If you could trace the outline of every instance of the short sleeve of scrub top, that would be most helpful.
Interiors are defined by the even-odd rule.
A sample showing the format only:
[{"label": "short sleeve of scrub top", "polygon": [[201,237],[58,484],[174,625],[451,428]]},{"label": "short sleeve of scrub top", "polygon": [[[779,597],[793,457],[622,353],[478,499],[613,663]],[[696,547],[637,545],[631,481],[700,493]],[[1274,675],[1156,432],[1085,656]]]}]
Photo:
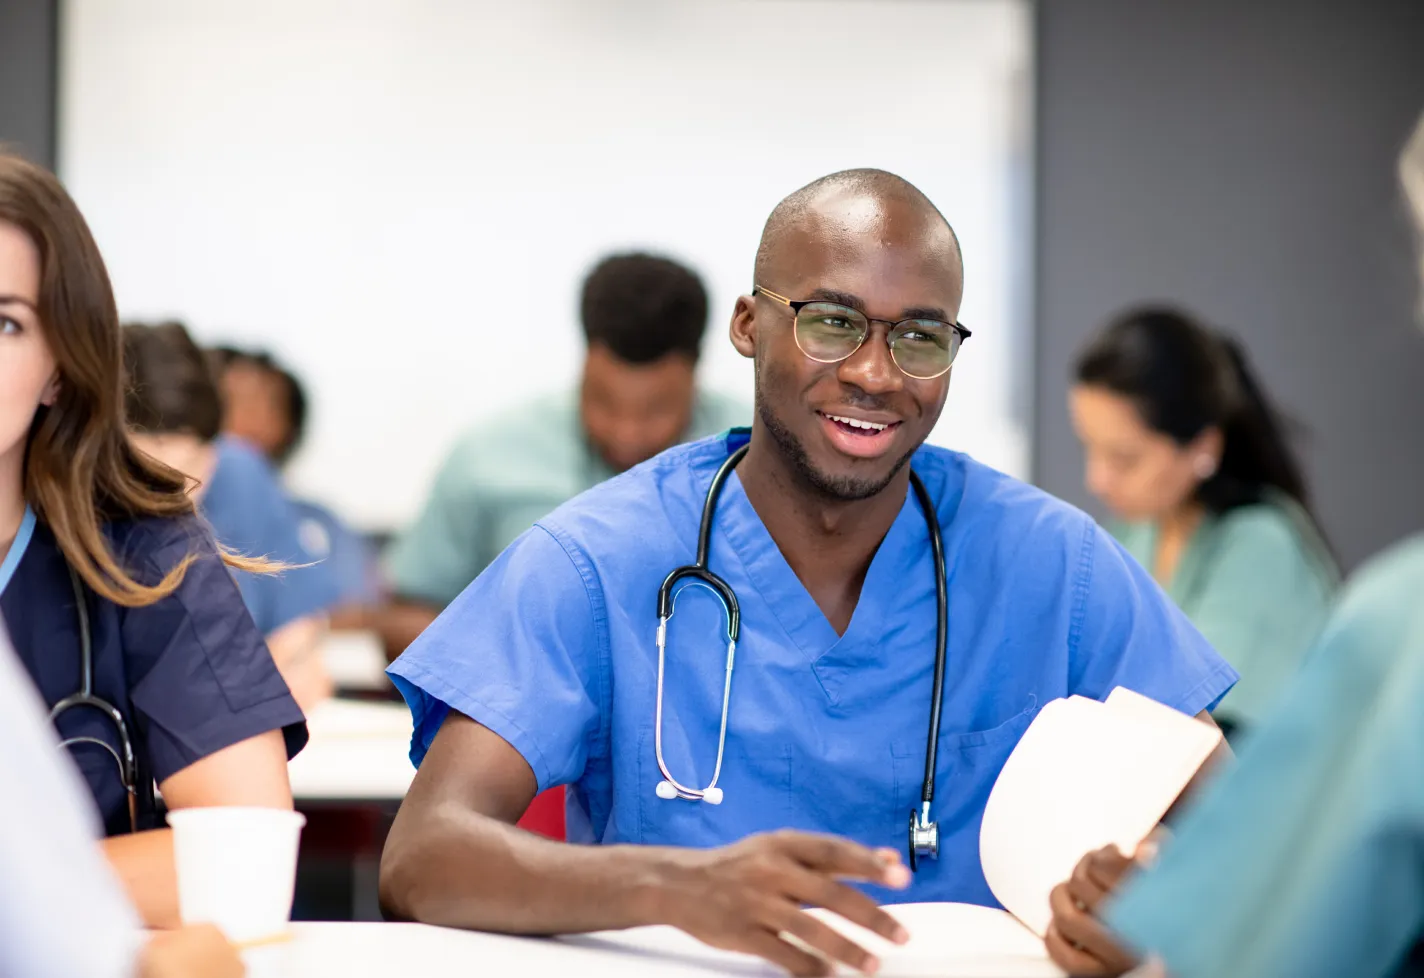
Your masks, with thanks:
[{"label": "short sleeve of scrub top", "polygon": [[[282,730],[289,758],[302,748],[307,737],[304,719],[279,672],[204,524],[194,517],[115,521],[105,529],[116,559],[143,584],[154,585],[186,557],[195,556],[174,593],[147,607],[124,608],[85,590],[94,660],[95,692],[122,711],[150,775],[159,783],[206,756],[267,731]],[[50,706],[75,692],[79,686],[80,630],[67,565],[49,529],[39,523],[0,598],[0,603],[16,652]],[[128,831],[127,804],[113,761],[100,749],[71,751],[94,794],[109,833]],[[112,725],[93,710],[68,710],[56,721],[62,737],[93,736],[111,744],[115,739]]]},{"label": "short sleeve of scrub top", "polygon": [[1399,968],[1407,952],[1424,935],[1424,717],[1424,538],[1415,537],[1357,572],[1299,674],[1244,742],[1237,762],[1184,817],[1156,866],[1131,882],[1107,908],[1106,920],[1130,945],[1159,954],[1177,978],[1238,975],[1256,978],[1373,978],[1419,971]]},{"label": "short sleeve of scrub top", "polygon": [[218,463],[199,501],[199,508],[220,544],[245,556],[267,558],[290,565],[284,572],[267,575],[234,571],[240,592],[264,637],[293,621],[329,610],[340,601],[340,586],[332,567],[318,555],[312,553],[302,544],[299,512],[284,491],[273,469],[261,455],[240,440],[225,436],[217,441]]},{"label": "short sleeve of scrub top", "polygon": [[[425,651],[406,660],[391,678],[413,707],[412,761],[418,766],[450,708],[478,720],[516,748],[531,766],[541,789],[577,780],[590,756],[600,752],[601,717],[607,712],[608,693],[599,660],[606,655],[594,626],[593,595],[574,559],[546,529],[537,525],[516,541],[446,611],[447,620],[486,620],[479,645],[510,650],[499,664],[499,675],[432,668],[462,655],[466,644],[458,633],[435,628],[418,639]],[[512,614],[485,614],[491,608],[509,609]]]},{"label": "short sleeve of scrub top", "polygon": [[1235,671],[1220,658],[1183,612],[1172,603],[1142,566],[1102,528],[1091,525],[1083,547],[1070,643],[1070,683],[1075,693],[1103,700],[1116,686],[1125,686],[1188,714],[1196,714],[1214,707],[1238,679]]}]

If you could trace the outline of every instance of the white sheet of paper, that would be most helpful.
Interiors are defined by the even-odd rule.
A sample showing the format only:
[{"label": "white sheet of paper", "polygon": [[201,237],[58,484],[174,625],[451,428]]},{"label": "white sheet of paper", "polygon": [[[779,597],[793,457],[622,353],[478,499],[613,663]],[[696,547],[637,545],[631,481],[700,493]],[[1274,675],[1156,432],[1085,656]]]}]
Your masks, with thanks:
[{"label": "white sheet of paper", "polygon": [[1124,688],[1117,688],[1104,703],[1077,696],[1048,702],[1031,724],[1001,771],[986,805],[979,853],[987,882],[1001,904],[1041,938],[1051,919],[1048,897],[1053,887],[1068,878],[1083,854],[1113,843],[1129,856],[1156,825],[1221,739],[1219,730]]}]

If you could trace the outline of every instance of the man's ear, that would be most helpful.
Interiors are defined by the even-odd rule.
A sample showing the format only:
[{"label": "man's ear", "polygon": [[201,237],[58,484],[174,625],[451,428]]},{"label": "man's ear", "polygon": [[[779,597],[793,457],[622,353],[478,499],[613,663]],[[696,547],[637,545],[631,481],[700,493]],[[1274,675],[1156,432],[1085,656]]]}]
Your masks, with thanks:
[{"label": "man's ear", "polygon": [[754,358],[756,346],[756,301],[753,296],[743,295],[737,299],[730,323],[729,334],[733,347],[744,357],[750,359]]}]

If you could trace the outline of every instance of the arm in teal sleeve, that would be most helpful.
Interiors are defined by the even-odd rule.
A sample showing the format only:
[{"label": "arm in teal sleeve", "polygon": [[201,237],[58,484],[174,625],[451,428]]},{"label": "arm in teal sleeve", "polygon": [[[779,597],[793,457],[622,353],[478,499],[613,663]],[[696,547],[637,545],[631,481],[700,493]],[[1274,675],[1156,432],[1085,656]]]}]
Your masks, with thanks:
[{"label": "arm in teal sleeve", "polygon": [[1419,934],[1424,920],[1424,711],[1424,615],[1418,604],[1424,589],[1424,545],[1369,572],[1352,589],[1301,672],[1244,747],[1240,761],[1187,817],[1158,865],[1133,882],[1107,910],[1107,923],[1136,949],[1160,953],[1175,978],[1234,975],[1291,978],[1388,975]]},{"label": "arm in teal sleeve", "polygon": [[1220,706],[1222,714],[1249,723],[1257,722],[1286,683],[1296,673],[1306,651],[1324,623],[1331,593],[1326,577],[1303,546],[1287,516],[1272,508],[1253,507],[1252,512],[1228,515],[1217,531],[1221,536],[1204,569],[1204,577],[1187,610],[1195,624],[1212,645],[1240,674],[1241,680]]},{"label": "arm in teal sleeve", "polygon": [[427,602],[441,608],[448,605],[472,582],[493,558],[484,545],[479,487],[473,476],[478,470],[478,461],[470,458],[467,446],[458,446],[442,466],[424,506],[416,520],[394,544],[386,564],[394,592],[398,597]]}]

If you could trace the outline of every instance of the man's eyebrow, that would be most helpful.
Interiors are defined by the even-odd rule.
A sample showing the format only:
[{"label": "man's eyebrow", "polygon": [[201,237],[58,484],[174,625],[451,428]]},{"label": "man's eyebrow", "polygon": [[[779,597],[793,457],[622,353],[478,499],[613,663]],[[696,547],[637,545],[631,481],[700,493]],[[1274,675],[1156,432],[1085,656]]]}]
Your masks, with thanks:
[{"label": "man's eyebrow", "polygon": [[944,309],[937,307],[911,307],[903,310],[902,319],[923,319],[934,320],[951,323]]},{"label": "man's eyebrow", "polygon": [[[810,295],[810,299],[834,302],[857,310],[864,313],[865,309],[864,301],[854,294],[828,289],[815,289]],[[900,320],[915,319],[928,319],[949,323],[950,321],[944,309],[937,307],[909,307],[902,310]]]},{"label": "man's eyebrow", "polygon": [[829,289],[819,288],[812,291],[809,297],[810,299],[827,301],[837,303],[864,312],[864,301],[854,294]]}]

